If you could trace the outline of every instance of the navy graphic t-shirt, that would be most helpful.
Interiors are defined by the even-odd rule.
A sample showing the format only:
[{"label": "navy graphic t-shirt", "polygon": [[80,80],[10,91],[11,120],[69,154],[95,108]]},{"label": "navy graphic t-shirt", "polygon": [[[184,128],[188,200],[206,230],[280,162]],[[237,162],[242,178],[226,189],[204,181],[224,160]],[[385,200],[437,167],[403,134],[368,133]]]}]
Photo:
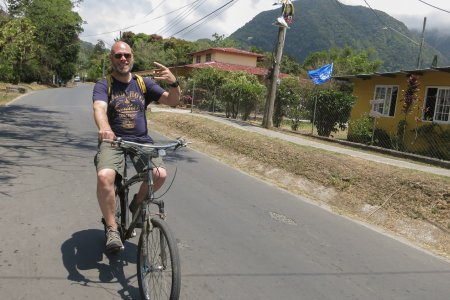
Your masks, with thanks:
[{"label": "navy graphic t-shirt", "polygon": [[[149,78],[143,78],[147,88],[146,96],[145,100],[134,74],[132,80],[128,83],[124,83],[114,79],[112,81],[111,98],[109,101],[107,113],[110,126],[117,137],[121,137],[125,140],[141,143],[152,143],[152,138],[148,136],[147,121],[145,115],[146,107],[153,101],[158,101],[165,90]],[[104,101],[108,103],[108,84],[106,79],[102,79],[95,84],[93,91],[93,101]]]}]

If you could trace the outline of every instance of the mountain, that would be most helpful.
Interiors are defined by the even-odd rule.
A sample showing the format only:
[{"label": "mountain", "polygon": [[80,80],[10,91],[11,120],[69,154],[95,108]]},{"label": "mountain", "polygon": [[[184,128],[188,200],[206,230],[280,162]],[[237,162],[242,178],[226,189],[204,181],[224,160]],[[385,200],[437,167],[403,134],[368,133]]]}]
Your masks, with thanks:
[{"label": "mountain", "polygon": [[[450,60],[450,33],[436,30],[429,30],[431,31],[426,30],[425,33],[425,41],[426,43],[440,51],[444,56]],[[416,34],[419,35],[419,33]]]},{"label": "mountain", "polygon": [[[357,50],[364,50],[371,48],[376,49],[376,58],[381,59],[384,63],[381,71],[392,71],[416,68],[419,51],[419,43],[420,39],[417,33],[412,32],[401,22],[381,11],[375,10],[361,6],[351,6],[345,5],[335,0],[299,0],[293,2],[295,7],[295,14],[292,23],[287,31],[284,48],[284,53],[292,57],[301,63],[310,54],[317,51],[327,50],[334,47],[342,47],[348,45]],[[265,51],[274,51],[277,41],[278,27],[271,25],[281,14],[281,10],[278,6],[277,9],[260,13],[249,22],[229,36],[248,47],[255,46]],[[428,45],[422,51],[422,67],[429,67],[435,55],[438,55],[439,66],[447,65],[450,60],[450,54],[446,57],[436,49]]]}]

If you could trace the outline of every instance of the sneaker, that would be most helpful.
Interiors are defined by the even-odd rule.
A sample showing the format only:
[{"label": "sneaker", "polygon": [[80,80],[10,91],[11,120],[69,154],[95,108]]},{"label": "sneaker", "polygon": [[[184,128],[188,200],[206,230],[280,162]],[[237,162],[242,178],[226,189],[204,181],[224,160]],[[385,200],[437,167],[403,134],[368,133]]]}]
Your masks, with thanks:
[{"label": "sneaker", "polygon": [[[131,202],[129,206],[129,208],[132,213],[132,219],[133,221],[136,212],[138,208],[137,200],[137,194],[134,194],[133,200]],[[143,226],[142,218],[139,218],[137,221],[136,226],[134,227],[138,228],[142,228]]]},{"label": "sneaker", "polygon": [[114,253],[124,249],[123,243],[122,243],[119,232],[110,225],[106,227],[106,247],[105,251],[108,253]]}]

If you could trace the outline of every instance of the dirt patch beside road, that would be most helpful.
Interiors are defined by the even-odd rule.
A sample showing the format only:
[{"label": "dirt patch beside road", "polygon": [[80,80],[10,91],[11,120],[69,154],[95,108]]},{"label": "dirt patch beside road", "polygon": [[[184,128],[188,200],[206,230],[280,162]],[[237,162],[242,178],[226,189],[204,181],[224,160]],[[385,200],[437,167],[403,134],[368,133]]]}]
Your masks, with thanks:
[{"label": "dirt patch beside road", "polygon": [[374,225],[388,232],[408,240],[437,254],[450,258],[450,178],[386,165],[344,155],[295,144],[235,128],[197,116],[171,113],[151,113],[149,127],[169,136],[175,137],[182,135],[194,143],[190,147],[214,157],[234,167],[299,195],[307,196],[319,205],[325,205],[337,213]]},{"label": "dirt patch beside road", "polygon": [[46,89],[49,86],[45,85],[41,85],[36,83],[15,85],[8,83],[4,83],[0,82],[0,106],[3,106],[7,104],[15,99],[21,95],[28,92],[29,91]]}]

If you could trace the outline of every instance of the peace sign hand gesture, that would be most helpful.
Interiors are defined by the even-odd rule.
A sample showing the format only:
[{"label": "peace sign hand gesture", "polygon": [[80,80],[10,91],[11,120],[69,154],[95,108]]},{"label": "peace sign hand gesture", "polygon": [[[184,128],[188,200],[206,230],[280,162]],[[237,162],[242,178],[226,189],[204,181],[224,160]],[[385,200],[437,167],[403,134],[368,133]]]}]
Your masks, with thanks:
[{"label": "peace sign hand gesture", "polygon": [[157,62],[154,62],[154,64],[159,68],[155,70],[155,75],[157,75],[153,78],[157,80],[162,80],[167,82],[169,84],[173,84],[176,82],[176,78],[172,73],[169,68]]}]

